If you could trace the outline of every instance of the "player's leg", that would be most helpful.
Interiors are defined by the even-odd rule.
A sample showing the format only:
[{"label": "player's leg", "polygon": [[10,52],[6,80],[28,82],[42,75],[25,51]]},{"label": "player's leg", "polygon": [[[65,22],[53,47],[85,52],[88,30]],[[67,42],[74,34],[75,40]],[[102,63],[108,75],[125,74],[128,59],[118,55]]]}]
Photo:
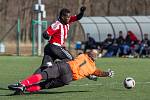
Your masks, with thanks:
[{"label": "player's leg", "polygon": [[51,66],[43,70],[41,73],[32,75],[27,78],[26,79],[21,81],[21,85],[22,84],[27,87],[41,81],[41,80],[45,80],[53,78],[56,78],[60,76],[60,74],[59,69],[57,64],[53,64],[53,66]]},{"label": "player's leg", "polygon": [[55,79],[51,79],[41,82],[38,84],[41,88],[42,89],[50,89],[64,86],[65,84],[61,79],[57,78]]},{"label": "player's leg", "polygon": [[40,74],[34,74],[36,75],[32,75],[23,80],[16,84],[9,85],[8,87],[10,90],[14,90],[20,88],[18,87],[22,88],[20,87],[26,87],[38,82],[40,82],[43,78],[44,77]]},{"label": "player's leg", "polygon": [[61,56],[59,56],[60,58],[59,59],[69,60],[73,60],[74,58],[71,53],[67,50],[63,48],[61,48],[61,51],[59,55]]},{"label": "player's leg", "polygon": [[65,85],[66,85],[61,79],[57,78],[58,79],[51,79],[44,81],[41,82],[37,84],[27,87],[26,90],[28,92],[34,92],[44,89],[49,89],[54,88],[61,87]]},{"label": "player's leg", "polygon": [[66,59],[71,60],[73,59],[73,57],[70,52],[60,46],[57,46],[52,44],[51,47],[51,53],[52,51],[54,56],[55,54],[55,59],[59,59],[62,60]]},{"label": "player's leg", "polygon": [[9,89],[15,91],[14,94],[17,95],[23,94],[26,89],[26,87],[27,87],[33,84],[41,81],[43,77],[42,76],[41,74],[34,74],[36,75],[32,75],[30,76],[18,83],[9,85],[8,86]]},{"label": "player's leg", "polygon": [[64,60],[69,61],[67,60],[72,60],[73,58],[73,57],[70,52],[66,50],[60,46],[59,46],[52,44],[47,44],[44,49],[44,55],[41,66],[42,67],[49,65],[51,65],[55,63],[53,62],[57,59]]},{"label": "player's leg", "polygon": [[62,77],[57,78],[53,79],[50,79],[39,83],[40,88],[43,89],[49,89],[61,87],[66,85],[70,85],[69,84],[72,80],[72,75],[71,74],[67,74]]},{"label": "player's leg", "polygon": [[[48,88],[54,88],[62,86],[69,84],[70,81],[72,81],[72,73],[70,68],[68,64],[64,62],[59,62],[53,65],[54,66],[49,67],[44,70],[39,74],[34,74],[21,81],[20,83],[16,84],[9,85],[8,87],[10,90],[14,90],[18,93],[26,91],[24,90],[31,91],[35,91],[46,88],[47,86],[45,87],[44,87],[47,83],[48,85]],[[41,82],[41,80],[45,80],[45,83],[42,83],[36,86],[33,86],[36,84]],[[44,86],[42,85],[45,84]],[[58,79],[59,77],[59,81]]]},{"label": "player's leg", "polygon": [[33,73],[36,74],[43,72],[42,71],[48,67],[52,66],[54,64],[53,61],[52,61],[50,56],[48,55],[44,55],[41,66]]},{"label": "player's leg", "polygon": [[66,84],[70,83],[71,80],[72,82],[72,76],[73,78],[72,73],[72,72],[69,64],[65,62],[61,62],[60,64],[61,66],[60,67],[61,73],[60,71],[61,76],[60,74],[60,79]]},{"label": "player's leg", "polygon": [[47,68],[40,73],[38,74],[34,74],[28,77],[20,82],[16,84],[9,85],[8,87],[11,91],[12,90],[20,92],[23,92],[24,91],[26,87],[32,86],[34,84],[38,83],[42,80],[47,80],[49,78],[56,78],[60,76],[59,70],[57,64],[55,64],[52,66]]},{"label": "player's leg", "polygon": [[40,86],[37,84],[30,86],[26,88],[26,91],[29,92],[36,92],[42,89],[41,86]]},{"label": "player's leg", "polygon": [[[38,85],[33,85],[38,83],[42,80],[46,80],[51,77],[51,78],[55,78],[59,76],[61,74],[56,74],[60,72],[57,70],[57,71],[50,69],[52,70],[49,69],[44,71],[40,74],[34,74],[28,77],[20,82],[16,84],[12,84],[8,86],[9,89],[15,91],[14,95],[15,94],[24,94],[22,93],[26,90],[27,91],[31,91],[29,92],[33,91],[31,92],[39,90],[42,88]],[[46,71],[50,71],[54,73],[51,74]],[[55,66],[54,68],[56,68]]]},{"label": "player's leg", "polygon": [[64,60],[72,60],[73,58],[73,57],[70,52],[66,50],[60,46],[59,46],[52,44],[47,44],[44,49],[44,56],[42,62],[41,67],[53,65],[55,60],[57,59]]},{"label": "player's leg", "polygon": [[54,54],[52,50],[54,48],[51,48],[51,44],[48,43],[45,47],[44,50],[44,56],[42,62],[41,67],[44,66],[51,66],[54,62],[55,58],[56,59]]},{"label": "player's leg", "polygon": [[60,72],[60,77],[56,78],[52,78],[47,80],[43,82],[40,82],[39,84],[42,89],[49,89],[54,88],[61,87],[65,85],[68,85],[72,80],[72,72],[70,68],[69,64],[68,64],[65,62],[60,62],[56,63],[58,64]]},{"label": "player's leg", "polygon": [[[58,76],[56,75],[60,76],[56,78],[52,78],[51,75],[50,73],[51,73],[50,70],[51,72],[50,68],[46,71],[48,72],[47,74],[50,74],[50,75],[48,75],[48,79],[39,83],[36,85],[32,86],[28,88],[27,89],[28,92],[32,92],[37,91],[41,89],[49,89],[54,88],[61,87],[65,85],[68,85],[72,80],[72,74],[71,70],[69,66],[66,62],[57,62],[57,65],[59,68],[59,75],[57,74],[55,75]],[[55,69],[56,67],[56,66],[54,67]],[[56,73],[58,72],[54,72]],[[54,75],[53,73],[52,75]]]},{"label": "player's leg", "polygon": [[43,57],[41,66],[33,73],[36,74],[43,72],[42,71],[48,67],[53,65],[54,64],[54,60],[55,58],[51,49],[51,47],[49,43],[45,46],[44,51],[44,57]]}]

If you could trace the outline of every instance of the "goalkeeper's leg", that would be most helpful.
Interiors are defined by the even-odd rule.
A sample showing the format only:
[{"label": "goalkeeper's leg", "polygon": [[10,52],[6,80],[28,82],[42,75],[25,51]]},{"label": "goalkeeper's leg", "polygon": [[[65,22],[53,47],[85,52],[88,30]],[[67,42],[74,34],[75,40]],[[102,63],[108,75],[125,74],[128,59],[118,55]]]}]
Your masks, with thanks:
[{"label": "goalkeeper's leg", "polygon": [[62,82],[61,79],[49,79],[51,80],[47,80],[34,85],[27,87],[26,90],[28,92],[36,92],[43,89],[49,89],[61,87],[65,85],[67,85],[67,83]]}]

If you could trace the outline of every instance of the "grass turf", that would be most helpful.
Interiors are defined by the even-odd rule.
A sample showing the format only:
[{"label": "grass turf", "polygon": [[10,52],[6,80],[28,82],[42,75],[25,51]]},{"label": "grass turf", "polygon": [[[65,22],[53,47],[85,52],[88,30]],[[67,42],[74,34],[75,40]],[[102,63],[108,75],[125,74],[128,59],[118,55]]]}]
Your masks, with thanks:
[{"label": "grass turf", "polygon": [[[0,100],[53,100],[149,100],[150,81],[149,76],[150,78],[150,59],[143,59],[115,58],[104,58],[98,59],[96,63],[98,67],[104,70],[106,70],[109,68],[114,70],[116,75],[112,78],[99,78],[98,81],[91,81],[87,79],[71,82],[71,84],[70,85],[54,89],[44,90],[43,90],[39,92],[30,94],[31,93],[26,93],[22,96],[23,95],[13,96],[9,96],[14,92],[7,89],[7,85],[18,81],[23,79],[27,76],[33,73],[40,64],[42,59],[42,57],[26,57],[6,56],[0,56]],[[124,88],[122,83],[125,78],[130,76],[134,78],[136,82],[136,84],[135,88],[129,90]]]}]

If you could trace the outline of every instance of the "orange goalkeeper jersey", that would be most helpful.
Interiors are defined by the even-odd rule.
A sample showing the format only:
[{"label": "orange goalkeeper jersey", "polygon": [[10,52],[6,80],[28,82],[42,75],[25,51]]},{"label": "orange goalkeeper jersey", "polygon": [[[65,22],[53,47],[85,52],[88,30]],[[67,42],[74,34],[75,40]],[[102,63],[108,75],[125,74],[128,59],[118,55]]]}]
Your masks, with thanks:
[{"label": "orange goalkeeper jersey", "polygon": [[76,80],[81,79],[94,73],[96,69],[96,66],[94,61],[86,54],[81,54],[77,57],[75,57],[77,58],[73,60],[68,62],[71,68],[73,75],[73,80]]}]

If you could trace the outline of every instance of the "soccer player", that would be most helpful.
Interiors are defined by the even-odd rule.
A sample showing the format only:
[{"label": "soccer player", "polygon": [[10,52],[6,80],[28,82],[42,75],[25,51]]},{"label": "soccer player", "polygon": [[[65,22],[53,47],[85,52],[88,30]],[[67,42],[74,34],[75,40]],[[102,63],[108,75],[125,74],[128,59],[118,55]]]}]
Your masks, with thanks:
[{"label": "soccer player", "polygon": [[96,68],[95,61],[95,60],[97,57],[97,52],[96,50],[92,50],[84,54],[81,54],[74,59],[74,60],[66,62],[65,61],[61,61],[54,64],[50,67],[48,67],[41,72],[42,73],[34,74],[28,77],[20,82],[16,84],[9,85],[8,88],[15,91],[15,94],[20,94],[24,93],[24,91],[30,92],[34,92],[38,91],[42,89],[48,89],[60,87],[67,85],[72,81],[74,81],[85,78],[88,78],[92,80],[96,80],[95,77],[112,77],[114,73],[111,70],[107,71],[103,71],[100,69]]},{"label": "soccer player", "polygon": [[[83,6],[83,7],[80,8],[80,13],[78,15],[72,16],[70,14],[70,10],[65,8],[64,8],[61,10],[57,21],[56,21],[50,26],[48,28],[44,33],[43,31],[43,36],[44,38],[49,40],[47,45],[45,46],[44,51],[44,56],[42,62],[41,67],[47,66],[51,66],[54,62],[57,59],[64,60],[62,59],[67,60],[72,60],[73,58],[73,56],[63,47],[65,47],[64,45],[66,38],[67,40],[68,32],[69,28],[71,23],[81,19],[83,16],[86,9],[87,8]],[[40,71],[39,69],[37,72],[37,74],[39,70]]]}]

